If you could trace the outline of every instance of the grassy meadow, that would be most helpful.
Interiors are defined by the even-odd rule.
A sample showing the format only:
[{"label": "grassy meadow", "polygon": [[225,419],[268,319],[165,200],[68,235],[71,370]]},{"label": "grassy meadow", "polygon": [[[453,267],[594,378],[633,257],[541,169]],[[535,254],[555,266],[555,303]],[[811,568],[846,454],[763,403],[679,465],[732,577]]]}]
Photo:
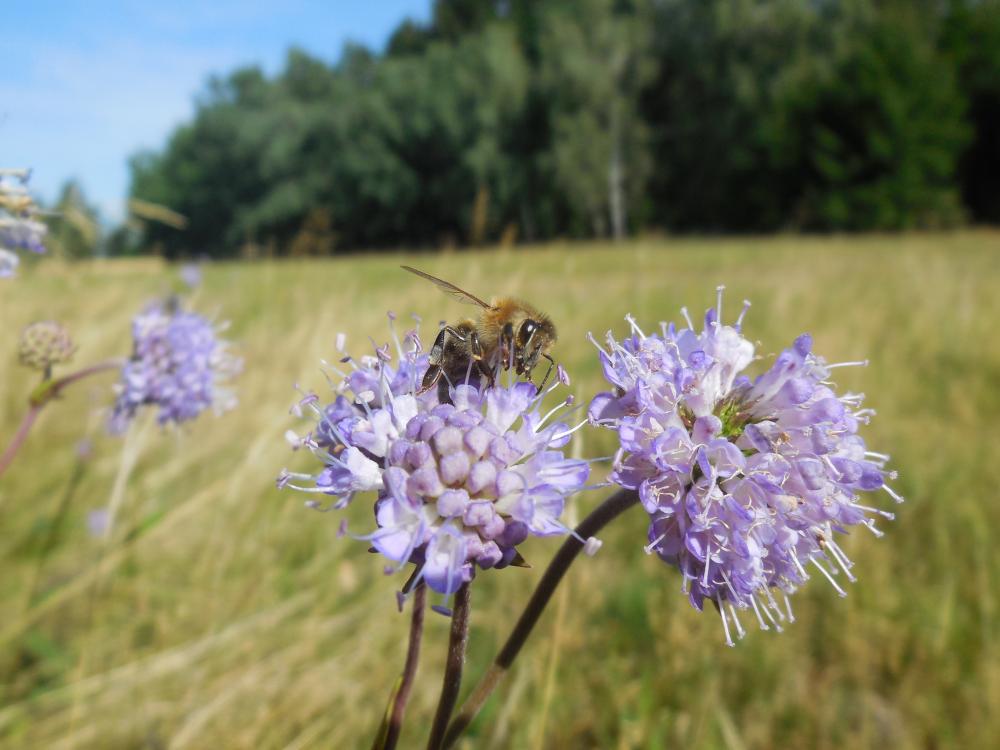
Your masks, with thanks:
[{"label": "grassy meadow", "polygon": [[[343,330],[355,355],[387,337],[385,310],[422,315],[425,346],[441,320],[469,311],[397,267],[410,262],[481,294],[514,293],[549,311],[561,329],[556,357],[569,369],[579,399],[587,399],[603,382],[586,332],[624,331],[628,311],[645,327],[714,305],[716,284],[727,284],[725,315],[731,321],[744,297],[754,302],[744,329],[768,358],[805,330],[814,334],[815,350],[832,362],[870,358],[870,367],[835,370],[839,387],[864,392],[879,415],[862,432],[872,449],[891,453],[907,503],[897,508],[884,493],[874,500],[898,515],[881,540],[861,529],[843,541],[860,579],[842,600],[818,575],[793,598],[797,619],[782,635],[753,628],[736,648],[726,648],[716,612],[696,613],[679,592],[680,576],[644,551],[646,519],[637,507],[608,529],[597,557],[578,560],[507,680],[463,741],[464,748],[817,748],[983,748],[1000,746],[1000,560],[994,535],[1000,528],[1000,233],[966,232],[956,234],[814,239],[642,240],[621,245],[577,244],[432,256],[372,255],[339,260],[212,265],[191,304],[227,321],[245,363],[238,411],[166,432],[141,419],[123,442],[102,432],[114,374],[85,380],[47,408],[16,462],[0,481],[0,748],[367,748],[403,659],[409,614],[398,615],[393,597],[405,575],[383,576],[383,561],[358,542],[336,536],[339,517],[305,510],[302,495],[273,487],[278,470],[311,465],[288,449],[282,433],[301,424],[288,414],[296,384],[326,392],[318,361],[334,357],[334,335]],[[80,366],[129,351],[129,317],[147,300],[177,287],[177,269],[151,261],[66,265],[44,261],[0,287],[0,442],[14,434],[35,375],[17,366],[14,350],[23,325],[53,317],[73,328]],[[522,550],[534,568],[481,573],[475,584],[466,689],[489,663],[559,540],[531,540]],[[448,620],[429,613],[421,665],[400,747],[421,747],[437,700]],[[119,519],[107,542],[88,532],[88,513],[118,503]],[[585,454],[609,453],[612,435],[585,428]],[[347,511],[354,529],[370,524],[371,505],[359,500]],[[578,518],[600,501],[592,492],[569,509]]]}]

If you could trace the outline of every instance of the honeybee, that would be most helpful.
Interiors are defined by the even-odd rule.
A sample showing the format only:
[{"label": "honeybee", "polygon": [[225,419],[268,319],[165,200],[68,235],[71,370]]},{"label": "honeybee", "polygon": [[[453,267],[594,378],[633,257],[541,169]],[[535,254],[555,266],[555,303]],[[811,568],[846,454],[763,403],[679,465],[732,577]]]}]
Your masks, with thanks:
[{"label": "honeybee", "polygon": [[524,375],[530,380],[532,371],[540,358],[548,359],[549,365],[539,389],[543,388],[555,363],[549,353],[557,338],[556,328],[548,316],[525,302],[508,297],[495,297],[488,303],[448,282],[404,264],[403,269],[427,280],[461,302],[478,306],[480,311],[478,320],[464,319],[441,328],[429,353],[429,365],[418,393],[425,393],[437,384],[440,401],[449,401],[448,384],[463,382],[474,366],[490,388],[494,385],[497,367],[507,370],[514,369],[517,375]]}]

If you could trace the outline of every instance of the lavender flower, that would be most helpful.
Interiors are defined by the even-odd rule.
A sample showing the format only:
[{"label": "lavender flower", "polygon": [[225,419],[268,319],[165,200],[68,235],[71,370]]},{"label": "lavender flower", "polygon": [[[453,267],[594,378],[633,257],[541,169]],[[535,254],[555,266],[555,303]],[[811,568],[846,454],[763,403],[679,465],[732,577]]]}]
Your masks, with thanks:
[{"label": "lavender flower", "polygon": [[47,229],[46,225],[36,219],[38,210],[25,186],[30,173],[26,170],[0,169],[0,279],[14,275],[20,259],[13,251],[18,250],[27,250],[37,253],[45,253],[43,241]]},{"label": "lavender flower", "polygon": [[617,430],[620,443],[611,478],[624,487],[637,490],[650,519],[648,550],[682,571],[684,590],[697,610],[709,598],[721,613],[727,643],[731,645],[730,618],[740,638],[745,634],[736,611],[752,609],[762,630],[794,619],[787,596],[809,578],[807,567],[819,571],[843,597],[845,593],[835,580],[838,570],[853,582],[852,564],[833,536],[861,523],[880,536],[872,517],[894,515],[860,503],[859,493],[882,489],[898,502],[903,499],[884,483],[896,475],[883,469],[889,456],[868,451],[857,430],[875,412],[861,408],[862,394],[837,395],[829,378],[833,368],[860,363],[829,365],[811,351],[811,337],[802,335],[753,381],[742,372],[754,359],[754,345],[740,333],[748,302],[733,326],[721,324],[722,288],[716,309],[708,310],[702,332],[697,332],[683,309],[688,328],[678,331],[672,323],[653,335],[644,334],[629,316],[632,334],[620,343],[608,332],[606,350],[598,346],[605,377],[615,388],[594,398],[589,409],[592,423]]},{"label": "lavender flower", "polygon": [[176,304],[153,304],[133,319],[134,354],[122,367],[122,378],[116,389],[117,397],[110,423],[111,432],[122,433],[142,406],[157,406],[159,424],[180,423],[194,418],[211,406],[218,414],[235,406],[235,396],[223,384],[240,371],[241,362],[228,351],[228,343],[218,337],[216,327],[202,316],[178,309]]},{"label": "lavender flower", "polygon": [[560,518],[567,497],[581,489],[589,476],[588,462],[565,457],[562,451],[575,431],[562,422],[549,422],[572,398],[541,417],[538,407],[542,398],[567,380],[564,372],[543,394],[527,381],[480,391],[468,384],[451,388],[452,403],[439,403],[436,390],[416,395],[428,362],[415,329],[400,342],[393,331],[397,360],[393,365],[388,344],[358,361],[346,355],[341,361],[352,369],[340,375],[334,402],[323,406],[316,394],[309,394],[292,410],[301,416],[303,408],[312,412],[318,422],[304,438],[290,432],[289,439],[295,448],[306,447],[325,464],[316,474],[281,472],[277,485],[338,498],[331,507],[344,508],[357,493],[376,492],[375,515],[377,529],[362,537],[393,563],[388,573],[410,561],[418,567],[410,585],[421,579],[437,592],[449,595],[474,576],[474,568],[501,568],[522,561],[516,547],[531,534],[543,536],[569,533]]}]

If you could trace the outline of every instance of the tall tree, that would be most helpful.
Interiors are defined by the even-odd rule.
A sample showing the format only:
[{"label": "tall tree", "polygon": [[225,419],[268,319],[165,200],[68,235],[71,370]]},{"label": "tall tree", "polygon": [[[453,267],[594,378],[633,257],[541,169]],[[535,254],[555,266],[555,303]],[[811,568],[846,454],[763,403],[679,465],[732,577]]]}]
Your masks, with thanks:
[{"label": "tall tree", "polygon": [[844,40],[831,67],[794,92],[786,103],[791,124],[784,147],[800,166],[799,198],[794,211],[803,226],[824,229],[901,229],[956,224],[962,217],[956,178],[957,163],[970,131],[963,120],[964,103],[957,86],[952,62],[938,53],[932,29],[903,5],[898,13],[883,12],[869,20],[862,19]]},{"label": "tall tree", "polygon": [[627,232],[629,206],[645,188],[648,132],[639,115],[639,95],[653,72],[649,54],[651,42],[650,5],[646,0],[583,0],[579,2],[553,2],[543,20],[541,72],[553,111],[552,122],[554,139],[550,157],[561,188],[568,194],[580,218],[585,220],[593,234],[623,237]]},{"label": "tall tree", "polygon": [[946,54],[956,62],[958,74],[958,84],[969,104],[968,118],[973,134],[959,162],[959,177],[963,200],[975,220],[1000,223],[1000,0],[951,0],[943,31],[943,48]]}]

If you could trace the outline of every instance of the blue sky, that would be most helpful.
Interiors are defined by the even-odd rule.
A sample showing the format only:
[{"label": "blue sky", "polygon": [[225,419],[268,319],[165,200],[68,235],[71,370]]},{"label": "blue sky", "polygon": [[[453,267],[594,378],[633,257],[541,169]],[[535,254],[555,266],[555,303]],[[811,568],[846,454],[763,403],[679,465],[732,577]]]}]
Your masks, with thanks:
[{"label": "blue sky", "polygon": [[64,179],[78,178],[106,221],[121,220],[128,186],[127,158],[144,148],[161,149],[171,129],[191,116],[193,99],[211,73],[226,73],[241,64],[258,63],[270,74],[281,69],[288,46],[296,45],[327,61],[336,61],[345,42],[355,41],[380,50],[396,25],[406,17],[426,21],[432,0],[202,0],[175,0],[171,2],[35,0],[5,3],[2,11],[4,62],[0,67],[0,167],[32,167],[32,188],[45,200],[53,200]]}]

